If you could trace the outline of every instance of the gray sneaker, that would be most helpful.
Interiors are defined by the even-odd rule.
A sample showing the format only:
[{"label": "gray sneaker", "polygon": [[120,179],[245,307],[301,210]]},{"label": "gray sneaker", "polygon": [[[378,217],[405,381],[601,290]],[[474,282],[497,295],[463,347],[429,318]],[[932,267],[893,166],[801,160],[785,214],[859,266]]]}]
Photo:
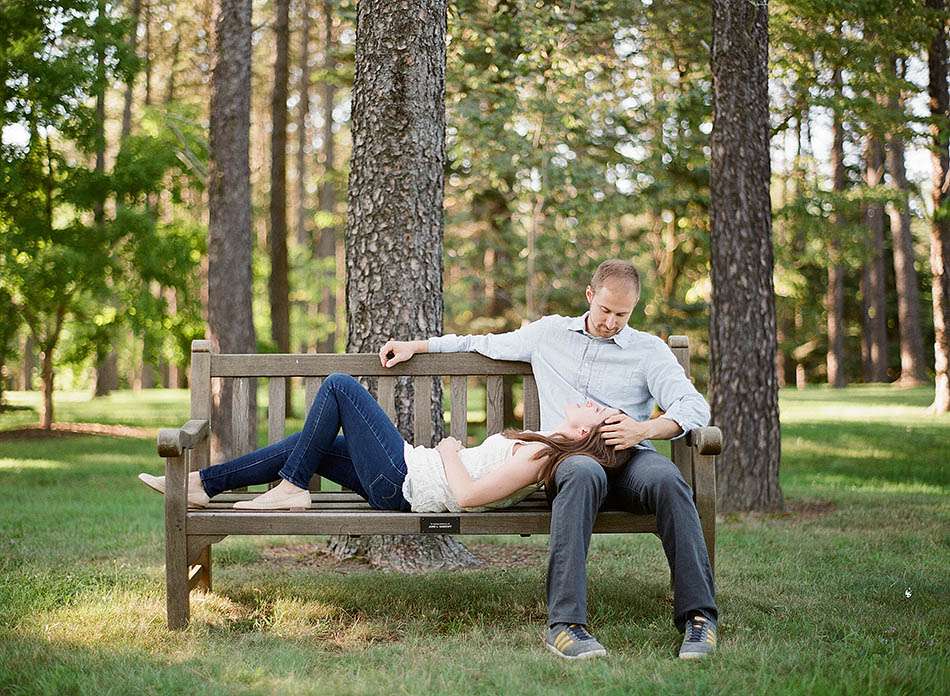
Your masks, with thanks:
[{"label": "gray sneaker", "polygon": [[548,630],[545,642],[546,648],[561,658],[570,660],[587,659],[606,655],[607,651],[586,629],[584,625],[578,624],[557,624]]},{"label": "gray sneaker", "polygon": [[715,623],[702,615],[696,615],[687,624],[683,641],[679,653],[679,659],[701,659],[711,654],[716,650],[717,640],[717,627]]}]

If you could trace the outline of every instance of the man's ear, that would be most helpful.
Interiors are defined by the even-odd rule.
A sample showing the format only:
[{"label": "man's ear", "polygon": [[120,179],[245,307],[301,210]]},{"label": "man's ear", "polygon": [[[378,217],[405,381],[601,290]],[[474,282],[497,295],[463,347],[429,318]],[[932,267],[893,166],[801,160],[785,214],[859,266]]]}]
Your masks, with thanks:
[{"label": "man's ear", "polygon": [[589,284],[586,289],[586,297],[588,302],[591,302],[594,296],[594,293],[591,286]]}]

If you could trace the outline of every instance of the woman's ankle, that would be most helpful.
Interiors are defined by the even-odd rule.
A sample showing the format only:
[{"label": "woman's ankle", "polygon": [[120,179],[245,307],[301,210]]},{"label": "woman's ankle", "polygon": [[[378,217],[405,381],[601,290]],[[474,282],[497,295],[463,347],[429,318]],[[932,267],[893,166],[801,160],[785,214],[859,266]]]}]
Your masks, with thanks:
[{"label": "woman's ankle", "polygon": [[291,494],[309,490],[308,489],[300,487],[286,479],[281,479],[275,489],[279,489],[281,493]]}]

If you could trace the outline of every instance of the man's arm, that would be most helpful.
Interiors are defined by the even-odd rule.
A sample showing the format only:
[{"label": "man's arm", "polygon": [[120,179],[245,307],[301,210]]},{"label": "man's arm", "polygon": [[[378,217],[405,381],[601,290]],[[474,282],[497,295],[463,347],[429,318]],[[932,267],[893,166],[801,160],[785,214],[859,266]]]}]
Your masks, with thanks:
[{"label": "man's arm", "polygon": [[606,444],[612,445],[621,450],[632,447],[646,440],[674,440],[685,435],[691,429],[707,425],[710,417],[709,407],[702,395],[697,391],[666,343],[659,341],[655,353],[646,367],[647,386],[652,396],[664,412],[661,416],[644,421],[638,421],[623,413],[607,417],[602,430],[602,436]]},{"label": "man's arm", "polygon": [[554,316],[541,318],[514,331],[499,334],[471,335],[458,336],[454,334],[417,341],[388,341],[380,350],[379,355],[381,363],[384,367],[391,367],[411,358],[415,353],[434,352],[477,352],[493,359],[529,362],[533,352],[539,345]]},{"label": "man's arm", "polygon": [[704,397],[698,392],[666,343],[659,341],[652,362],[646,367],[646,377],[648,389],[664,413],[658,420],[664,419],[676,422],[682,431],[670,439],[676,439],[692,429],[708,425],[710,418],[710,408]]}]

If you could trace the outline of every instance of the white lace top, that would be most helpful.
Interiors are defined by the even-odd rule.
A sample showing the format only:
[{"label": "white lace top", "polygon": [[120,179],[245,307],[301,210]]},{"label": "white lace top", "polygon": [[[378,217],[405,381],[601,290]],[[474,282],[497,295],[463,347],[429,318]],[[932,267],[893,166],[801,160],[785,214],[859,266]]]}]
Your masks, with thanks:
[{"label": "white lace top", "polygon": [[[407,474],[402,487],[403,495],[410,504],[413,512],[440,512],[483,511],[488,509],[510,507],[540,488],[540,484],[527,486],[504,498],[480,507],[464,508],[460,507],[454,497],[449,486],[440,454],[435,449],[420,446],[416,447],[406,443],[404,456],[407,467]],[[460,450],[458,454],[467,471],[473,479],[479,479],[504,464],[518,440],[509,439],[499,433],[490,436],[479,446]]]}]

